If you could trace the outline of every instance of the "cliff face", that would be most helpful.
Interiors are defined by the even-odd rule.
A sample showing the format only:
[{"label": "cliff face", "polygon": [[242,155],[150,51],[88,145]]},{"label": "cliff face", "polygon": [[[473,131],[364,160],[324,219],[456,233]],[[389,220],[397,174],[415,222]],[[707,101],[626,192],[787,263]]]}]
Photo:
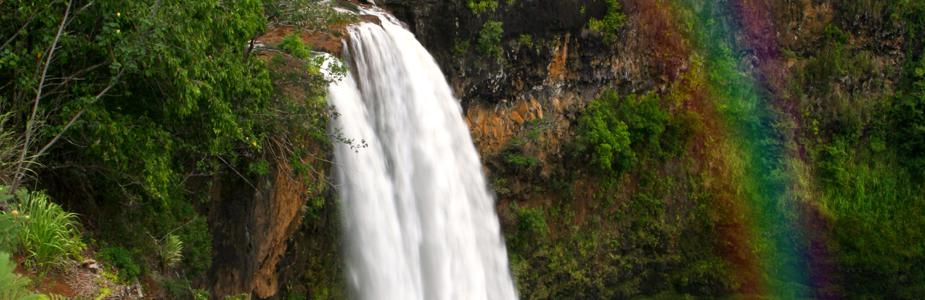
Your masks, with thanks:
[{"label": "cliff face", "polygon": [[[830,228],[835,220],[822,209],[816,170],[824,157],[817,149],[833,138],[829,133],[857,132],[862,138],[871,131],[874,109],[888,104],[901,79],[908,49],[921,46],[909,45],[895,7],[876,1],[848,4],[841,1],[732,0],[709,4],[680,1],[619,0],[626,18],[615,43],[605,43],[602,35],[589,29],[589,19],[603,17],[607,10],[606,1],[574,0],[498,1],[499,9],[476,14],[462,1],[386,0],[381,2],[402,19],[436,58],[461,101],[467,121],[495,191],[517,281],[524,298],[542,298],[581,291],[587,297],[629,297],[665,290],[653,282],[665,282],[677,292],[705,296],[732,293],[756,293],[760,288],[742,232],[750,220],[729,217],[725,207],[746,201],[727,156],[723,152],[730,138],[720,115],[724,109],[703,81],[714,76],[710,54],[696,49],[726,42],[737,71],[754,80],[757,96],[765,100],[772,115],[764,126],[774,127],[774,138],[781,140],[782,156],[789,157],[798,183],[788,188],[799,200],[800,222],[819,228]],[[660,162],[649,162],[617,179],[590,172],[586,158],[576,153],[576,128],[588,104],[609,89],[621,95],[655,93],[672,118],[691,116],[691,141],[682,152]],[[812,262],[815,272],[838,272],[831,241],[818,230],[809,230],[810,256],[826,257]],[[492,55],[480,44],[487,22],[501,22],[500,54]],[[819,297],[836,297],[845,291],[834,282],[842,279],[813,273],[830,281],[813,283]],[[568,265],[593,264],[599,268],[577,271]],[[641,206],[657,203],[657,212],[650,216]],[[586,239],[597,241],[612,239],[615,245],[603,246]],[[620,264],[627,269],[608,270],[607,264]],[[657,275],[642,270],[654,268],[665,271]],[[620,288],[602,288],[620,282]],[[715,32],[701,32],[712,25]]]},{"label": "cliff face", "polygon": [[[215,299],[242,294],[253,295],[260,299],[275,298],[287,295],[312,295],[316,297],[342,297],[339,247],[337,207],[328,176],[330,167],[330,141],[325,140],[326,120],[323,95],[326,82],[317,74],[307,71],[315,63],[284,53],[261,51],[256,56],[267,62],[273,80],[275,104],[283,112],[268,123],[274,130],[267,147],[258,154],[243,152],[237,166],[227,165],[225,172],[216,175],[211,186],[210,230],[213,234],[213,263],[205,282]],[[295,30],[288,27],[275,28],[258,40],[262,44],[276,48],[282,38]],[[301,35],[305,42],[318,43],[317,49],[327,45],[334,52],[339,45],[330,34]]]},{"label": "cliff face", "polygon": [[[740,231],[749,221],[730,215],[728,204],[742,202],[744,188],[738,187],[724,150],[729,146],[713,95],[704,91],[704,78],[714,75],[705,67],[709,54],[697,53],[697,28],[712,24],[691,24],[691,19],[706,18],[733,33],[724,38],[739,46],[729,49],[741,72],[754,79],[758,96],[768,99],[773,121],[786,156],[795,157],[800,185],[791,187],[803,222],[812,226],[810,255],[829,256],[833,246],[821,232],[832,231],[834,220],[813,198],[819,191],[814,179],[816,153],[813,144],[831,137],[818,135],[819,130],[841,132],[845,126],[863,127],[873,117],[865,109],[883,104],[897,87],[909,45],[891,7],[875,4],[844,5],[839,1],[756,1],[748,0],[720,1],[721,10],[711,11],[706,4],[686,6],[683,1],[620,0],[625,20],[615,43],[606,43],[601,34],[589,29],[589,21],[607,14],[606,0],[528,0],[498,1],[498,10],[475,14],[464,1],[418,0],[377,0],[407,24],[437,60],[459,99],[497,198],[515,276],[523,298],[574,297],[600,298],[679,293],[706,297],[759,292],[745,236]],[[306,195],[303,183],[290,177],[292,167],[282,160],[273,162],[270,175],[255,181],[256,194],[244,181],[230,177],[212,189],[219,204],[213,211],[216,261],[224,262],[213,267],[211,281],[216,295],[252,291],[261,298],[292,294],[326,298],[342,296],[336,205],[331,191]],[[691,128],[678,153],[641,162],[638,168],[616,177],[596,174],[576,148],[576,130],[588,104],[609,89],[623,95],[651,93],[667,100],[659,102],[672,119],[682,119]],[[303,34],[303,40],[323,50],[338,53],[336,39]],[[503,31],[493,45],[483,43],[483,27],[489,22],[501,22]],[[826,286],[832,282],[815,282],[819,297],[839,297],[845,288]],[[305,218],[299,204],[314,197],[326,204]],[[837,270],[834,260],[827,258],[812,262],[815,270]],[[862,60],[860,67],[838,60],[840,55]],[[270,45],[289,32],[267,34]],[[501,47],[495,55],[485,47]],[[825,114],[839,116],[826,123]],[[839,64],[834,72],[826,67]]]},{"label": "cliff face", "polygon": [[211,290],[216,296],[233,295],[246,291],[251,291],[260,298],[264,298],[275,295],[279,287],[277,268],[287,249],[287,240],[294,234],[301,224],[302,207],[306,197],[305,192],[308,188],[292,175],[292,167],[286,162],[274,162],[274,166],[271,174],[255,183],[230,175],[215,181],[213,192],[215,199],[222,199],[212,211],[212,232],[215,232],[214,259]]},{"label": "cliff face", "polygon": [[[605,89],[615,89],[621,93],[636,93],[646,91],[664,92],[690,65],[689,41],[683,36],[670,1],[621,1],[626,21],[615,44],[605,44],[599,34],[588,29],[588,20],[604,16],[607,7],[604,1],[574,0],[498,1],[499,7],[496,11],[476,14],[466,6],[466,1],[404,0],[386,0],[381,3],[407,24],[438,61],[463,105],[482,153],[488,154],[496,151],[514,131],[526,121],[546,116],[554,118],[574,116],[588,100],[595,98]],[[837,1],[742,1],[724,1],[737,20],[729,26],[741,27],[734,37],[751,61],[745,65],[771,89],[781,89],[787,79],[804,71],[813,55],[819,52],[827,34],[826,28],[834,25],[849,33],[851,46],[871,56],[877,67],[874,73],[834,83],[850,92],[860,88],[872,93],[891,90],[890,84],[897,82],[904,55],[902,26],[892,19],[890,8],[875,4],[844,5]],[[477,46],[480,30],[486,21],[500,21],[504,30],[500,41],[503,51],[498,58],[480,52]],[[864,85],[861,81],[886,82],[879,86]],[[763,72],[758,69],[771,66],[779,70]],[[553,121],[557,129],[567,127],[563,122]]]}]

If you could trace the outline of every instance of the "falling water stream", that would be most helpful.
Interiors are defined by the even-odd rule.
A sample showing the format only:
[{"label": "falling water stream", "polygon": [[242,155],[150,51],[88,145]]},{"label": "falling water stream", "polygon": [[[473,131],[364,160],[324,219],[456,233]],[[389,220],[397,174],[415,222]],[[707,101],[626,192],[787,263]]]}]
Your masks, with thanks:
[{"label": "falling water stream", "polygon": [[333,123],[332,130],[356,143],[338,143],[335,147],[336,173],[345,227],[348,283],[358,299],[516,299],[516,294],[509,270],[507,256],[492,198],[487,188],[478,156],[461,115],[461,108],[434,59],[409,31],[400,26],[394,18],[381,12],[375,12],[382,24],[366,23],[351,26],[343,55],[351,69],[348,75],[330,86],[329,100],[339,115]]}]

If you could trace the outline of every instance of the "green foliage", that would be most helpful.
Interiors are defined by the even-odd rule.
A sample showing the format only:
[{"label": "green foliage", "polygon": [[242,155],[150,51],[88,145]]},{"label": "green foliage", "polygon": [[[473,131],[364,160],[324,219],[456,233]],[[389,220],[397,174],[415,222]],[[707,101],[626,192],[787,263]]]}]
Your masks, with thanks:
[{"label": "green foliage", "polygon": [[14,300],[37,299],[42,299],[39,295],[32,293],[28,288],[30,280],[15,273],[16,264],[11,258],[9,254],[5,252],[0,252],[0,300]]},{"label": "green foliage", "polygon": [[864,149],[857,150],[848,142],[840,140],[826,146],[818,161],[822,168],[820,176],[827,184],[820,199],[826,213],[832,217],[834,242],[832,246],[838,248],[836,260],[841,267],[856,271],[844,273],[842,285],[848,294],[861,298],[872,297],[884,297],[896,299],[916,299],[925,289],[925,272],[918,266],[925,263],[925,233],[920,229],[925,228],[925,220],[920,216],[925,209],[925,191],[901,165],[891,150],[876,154]]},{"label": "green foliage", "polygon": [[[18,219],[21,215],[17,210],[17,214],[5,213],[0,213],[0,252],[7,252],[11,253],[15,251],[19,248],[19,241],[18,234],[21,223]],[[9,188],[6,186],[0,185],[0,206],[4,206],[8,207],[15,198],[15,196],[9,193]],[[16,192],[22,198],[27,197],[27,192],[23,189],[21,189]]]},{"label": "green foliage", "polygon": [[[661,107],[658,97],[651,93],[642,96],[632,95],[621,99],[614,91],[607,91],[601,97],[591,102],[579,120],[578,135],[576,142],[578,151],[590,157],[592,165],[602,172],[622,172],[634,166],[640,153],[657,157],[665,155],[664,148],[679,150],[677,145],[673,144],[663,147],[664,142],[679,143],[679,141],[663,141],[663,133],[671,126],[667,112]],[[685,131],[679,129],[671,132],[682,136]],[[673,135],[671,140],[681,138]],[[683,127],[688,125],[678,124]]]},{"label": "green foliage", "polygon": [[925,2],[913,0],[897,0],[888,4],[896,7],[894,16],[898,19],[902,21],[902,27],[905,31],[906,35],[906,51],[912,62],[925,56]]},{"label": "green foliage", "polygon": [[164,283],[164,287],[170,296],[171,299],[210,299],[208,292],[201,290],[192,288],[192,284],[188,279],[182,278],[173,278],[168,280]]},{"label": "green foliage", "polygon": [[498,0],[467,0],[466,4],[469,9],[476,15],[480,15],[486,12],[493,12],[497,9],[499,5]]},{"label": "green foliage", "polygon": [[458,39],[454,41],[452,52],[453,55],[458,58],[464,57],[469,51],[471,46],[469,40],[464,40]]},{"label": "green foliage", "polygon": [[173,267],[177,265],[181,262],[182,258],[183,243],[177,235],[169,234],[166,237],[158,241],[156,249],[161,260],[161,265],[165,270]]},{"label": "green foliage", "polygon": [[230,295],[223,298],[225,300],[249,300],[251,299],[251,295],[248,293],[242,293],[244,294]]},{"label": "green foliage", "polygon": [[64,211],[59,205],[52,203],[44,193],[34,192],[23,198],[18,199],[18,203],[14,204],[10,214],[18,224],[16,233],[20,250],[27,258],[27,264],[33,265],[42,270],[63,265],[71,259],[77,257],[85,247],[81,239],[76,214]]},{"label": "green foliage", "polygon": [[138,278],[142,273],[142,267],[136,262],[135,257],[129,250],[121,247],[103,247],[98,253],[99,257],[113,266],[118,269],[118,274],[121,279],[126,282],[130,282]]},{"label": "green foliage", "polygon": [[191,293],[193,297],[193,299],[198,300],[208,300],[210,295],[208,291],[200,289],[193,289]]},{"label": "green foliage", "polygon": [[188,273],[194,275],[203,273],[211,267],[212,261],[212,236],[210,232],[206,218],[202,216],[196,216],[181,228],[178,234],[180,240],[183,241],[182,254],[183,263]]},{"label": "green foliage", "polygon": [[36,115],[44,117],[30,152],[54,139],[56,133],[69,142],[55,144],[40,163],[48,167],[35,172],[61,179],[59,185],[49,181],[49,192],[101,216],[96,224],[101,240],[117,241],[119,246],[137,250],[138,262],[158,262],[160,258],[151,246],[150,236],[162,237],[175,230],[183,244],[183,267],[179,274],[197,275],[211,265],[211,234],[202,213],[206,211],[210,179],[225,172],[233,174],[229,168],[248,165],[240,161],[261,150],[272,127],[262,122],[274,115],[271,109],[272,86],[266,65],[245,46],[265,28],[264,2],[255,0],[231,1],[74,1],[66,21],[61,23],[68,1],[0,1],[0,19],[0,35],[11,42],[0,50],[0,110],[10,116],[3,129],[12,128],[14,137],[23,135],[38,88],[38,76],[51,47],[60,24],[66,24],[48,68],[48,78],[56,78],[53,85],[46,87]]},{"label": "green foliage", "polygon": [[[512,206],[515,223],[506,233],[509,243],[512,267],[522,299],[627,299],[644,298],[668,293],[680,298],[712,298],[728,294],[735,286],[729,279],[729,267],[723,259],[717,256],[711,238],[711,223],[705,215],[705,206],[699,205],[679,210],[671,207],[664,196],[676,191],[675,178],[662,178],[655,172],[641,171],[634,195],[624,201],[614,203],[611,192],[616,185],[600,183],[598,195],[591,199],[582,222],[569,217],[570,203],[566,201],[559,206],[522,207]],[[710,199],[691,193],[692,203],[705,203]],[[547,231],[548,226],[557,226],[556,235]]]},{"label": "green foliage", "polygon": [[332,1],[310,0],[267,0],[263,1],[266,14],[268,19],[275,24],[288,25],[311,28],[325,28],[329,25],[355,21],[356,16],[335,10]]},{"label": "green foliage", "polygon": [[[832,224],[830,248],[839,269],[846,270],[837,284],[849,296],[859,298],[915,299],[925,290],[922,284],[925,273],[915,266],[925,263],[925,235],[921,230],[925,225],[921,214],[925,207],[925,194],[921,183],[925,142],[925,97],[925,63],[915,56],[917,46],[910,48],[901,81],[895,94],[872,99],[865,95],[843,95],[846,82],[865,76],[870,64],[863,54],[852,55],[847,45],[848,34],[831,25],[823,32],[826,43],[806,67],[804,83],[810,90],[809,94],[825,101],[811,106],[804,114],[812,117],[811,138],[806,140],[821,191],[818,202],[825,217]],[[925,24],[925,19],[916,22],[915,2],[894,2],[909,40],[916,40],[917,24]],[[835,85],[843,89],[836,92]]]},{"label": "green foliage", "polygon": [[496,21],[488,21],[483,25],[478,38],[478,50],[483,54],[496,58],[500,58],[503,52],[503,49],[501,45],[501,41],[504,31],[502,22]]},{"label": "green foliage", "polygon": [[898,146],[901,153],[905,159],[908,166],[918,178],[925,178],[925,57],[923,57],[911,71],[908,77],[910,82],[908,89],[897,95],[891,114],[895,130],[893,139]]},{"label": "green foliage", "polygon": [[516,169],[527,170],[535,168],[541,163],[537,158],[520,153],[510,153],[505,156],[505,161],[511,166]]},{"label": "green foliage", "polygon": [[520,35],[519,35],[516,41],[517,41],[518,48],[519,47],[534,48],[534,43],[533,38],[531,35],[527,34],[522,34]]},{"label": "green foliage", "polygon": [[524,251],[533,245],[541,244],[548,234],[548,225],[542,208],[538,207],[526,207],[515,204],[512,204],[512,209],[516,223],[516,229],[515,234],[509,237],[514,248],[520,252]]},{"label": "green foliage", "polygon": [[846,78],[858,78],[870,72],[874,67],[870,57],[867,53],[853,51],[848,44],[850,34],[844,31],[834,24],[830,24],[825,27],[823,34],[823,45],[818,48],[818,53],[808,63],[802,75],[807,87],[808,94],[816,96],[829,96],[834,85]]},{"label": "green foliage", "polygon": [[500,171],[507,175],[511,175],[520,177],[524,179],[531,179],[537,174],[540,169],[542,162],[534,155],[527,150],[527,141],[520,137],[515,137],[510,140],[500,152],[497,156],[500,160]]},{"label": "green foliage", "polygon": [[308,59],[311,55],[311,49],[304,44],[301,39],[299,34],[297,32],[293,32],[282,39],[282,40],[279,46],[280,49],[294,56],[303,59]]},{"label": "green foliage", "polygon": [[635,158],[635,154],[630,147],[631,143],[627,125],[616,115],[615,108],[618,104],[619,98],[615,92],[606,92],[603,97],[590,103],[579,121],[577,143],[579,152],[586,153],[590,156],[592,165],[601,171],[606,172],[623,170],[629,167]]},{"label": "green foliage", "polygon": [[[0,113],[0,186],[6,185],[7,186],[12,183],[16,170],[15,162],[21,148],[20,141],[13,128],[9,128],[9,121],[11,117],[11,112],[6,112],[4,113]],[[0,95],[0,103],[2,103],[4,99]],[[4,105],[0,105],[0,109],[2,109]]]},{"label": "green foliage", "polygon": [[620,30],[623,26],[625,22],[625,16],[622,12],[622,7],[619,0],[606,0],[608,8],[605,16],[601,19],[591,19],[588,24],[591,30],[601,33],[605,42],[609,44],[615,42]]}]

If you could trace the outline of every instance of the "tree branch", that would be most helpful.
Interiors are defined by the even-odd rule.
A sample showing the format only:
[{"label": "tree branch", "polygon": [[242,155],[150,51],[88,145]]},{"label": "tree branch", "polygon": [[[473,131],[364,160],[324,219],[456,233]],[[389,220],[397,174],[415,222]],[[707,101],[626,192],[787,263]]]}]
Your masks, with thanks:
[{"label": "tree branch", "polygon": [[77,114],[74,115],[56,135],[56,136],[40,149],[33,157],[37,158],[44,154],[47,150],[59,140],[63,135],[85,112],[88,106],[91,105],[107,94],[115,85],[121,77],[125,69],[122,69],[110,83],[110,84],[94,97],[94,99],[87,103],[87,105],[79,110]]},{"label": "tree branch", "polygon": [[10,190],[15,192],[24,175],[23,171],[25,166],[27,154],[31,144],[31,138],[36,116],[43,90],[45,81],[47,76],[47,72],[50,65],[59,40],[64,31],[65,25],[67,22],[73,0],[69,0],[63,17],[59,26],[53,42],[50,46],[42,72],[33,105],[30,118],[27,120],[23,148],[18,163],[16,174]]}]

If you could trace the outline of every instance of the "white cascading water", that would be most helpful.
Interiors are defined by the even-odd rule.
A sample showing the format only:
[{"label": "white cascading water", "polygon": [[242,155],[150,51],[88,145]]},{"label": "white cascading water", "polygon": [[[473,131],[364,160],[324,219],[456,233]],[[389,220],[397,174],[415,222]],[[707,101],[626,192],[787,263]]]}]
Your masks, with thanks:
[{"label": "white cascading water", "polygon": [[516,299],[516,292],[510,275],[507,256],[492,197],[488,192],[478,156],[461,115],[462,110],[433,58],[411,33],[396,23],[393,17],[377,12],[382,24],[366,23],[349,27],[350,39],[345,45],[345,56],[352,68],[352,73],[331,85],[329,99],[339,114],[332,127],[344,137],[365,142],[366,148],[338,142],[335,151],[336,171],[347,239],[347,279],[359,299]]}]

